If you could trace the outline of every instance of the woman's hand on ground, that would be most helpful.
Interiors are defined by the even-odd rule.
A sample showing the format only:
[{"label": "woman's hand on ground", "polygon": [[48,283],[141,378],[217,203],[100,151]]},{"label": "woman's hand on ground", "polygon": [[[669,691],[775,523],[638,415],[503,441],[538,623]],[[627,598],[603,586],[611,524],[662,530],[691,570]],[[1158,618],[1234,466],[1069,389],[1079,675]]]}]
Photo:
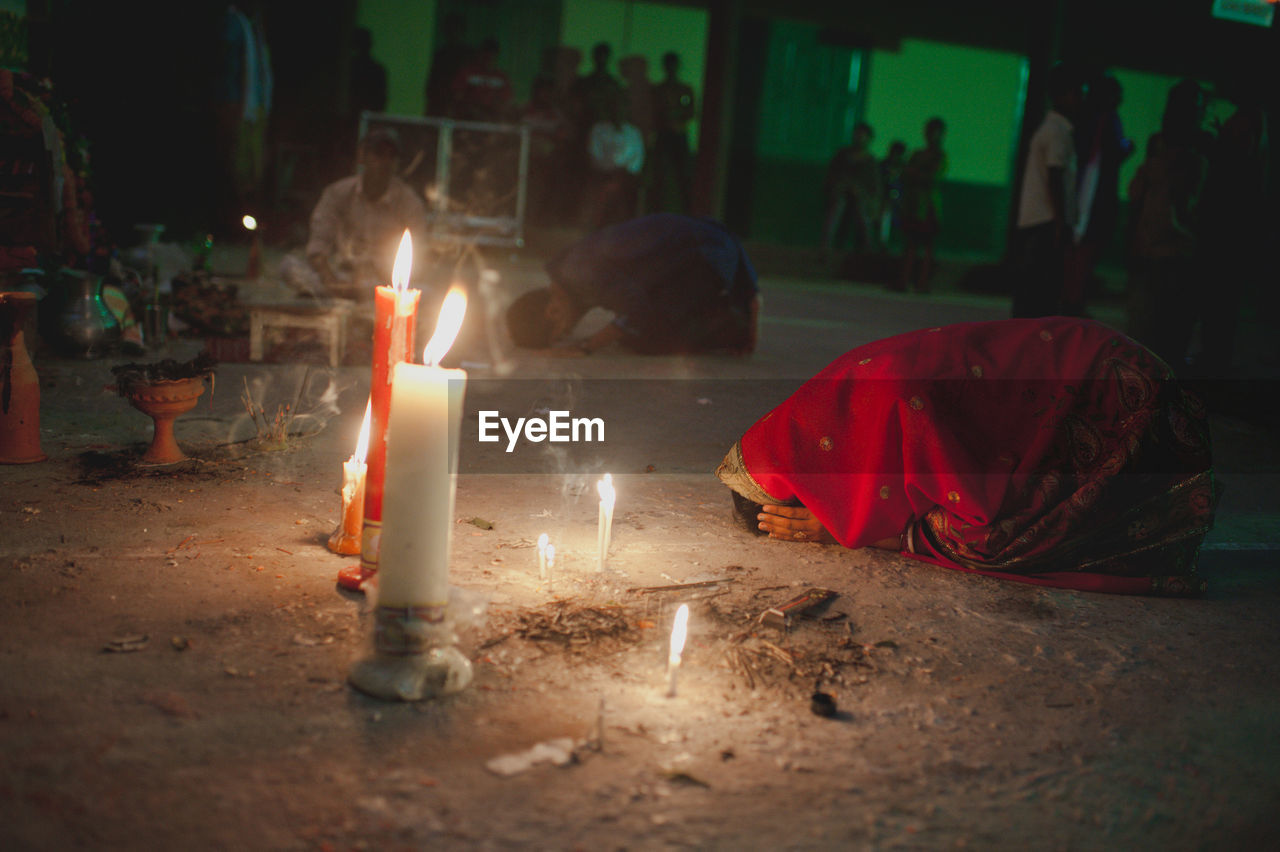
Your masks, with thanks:
[{"label": "woman's hand on ground", "polygon": [[810,512],[806,507],[798,506],[763,505],[763,510],[757,517],[759,529],[767,532],[770,538],[788,541],[825,543],[835,543],[835,539]]}]

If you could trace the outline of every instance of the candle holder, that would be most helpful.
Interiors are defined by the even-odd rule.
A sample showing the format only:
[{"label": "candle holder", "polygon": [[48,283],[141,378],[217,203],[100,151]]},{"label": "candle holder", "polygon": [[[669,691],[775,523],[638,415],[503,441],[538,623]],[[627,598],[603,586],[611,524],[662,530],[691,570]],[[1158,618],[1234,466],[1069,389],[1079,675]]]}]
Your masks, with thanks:
[{"label": "candle holder", "polygon": [[378,606],[375,612],[374,654],[358,662],[349,675],[349,683],[363,694],[385,700],[414,701],[445,696],[462,691],[470,684],[473,676],[472,663],[456,646],[457,637],[448,618],[446,606]]},{"label": "candle holder", "polygon": [[111,368],[116,380],[115,388],[133,407],[152,418],[154,425],[152,442],[141,458],[142,464],[161,465],[177,463],[187,458],[179,446],[174,435],[174,420],[182,414],[194,408],[207,383],[211,385],[214,372],[214,360],[203,352],[193,360],[180,364],[170,359],[151,364],[125,364]]}]

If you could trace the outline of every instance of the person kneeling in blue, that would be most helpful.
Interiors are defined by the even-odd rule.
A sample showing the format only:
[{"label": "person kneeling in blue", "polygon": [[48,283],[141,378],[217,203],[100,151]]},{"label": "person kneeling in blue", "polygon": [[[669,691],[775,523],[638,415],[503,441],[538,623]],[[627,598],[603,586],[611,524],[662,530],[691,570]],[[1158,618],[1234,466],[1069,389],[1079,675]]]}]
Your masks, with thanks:
[{"label": "person kneeling in blue", "polygon": [[[662,213],[641,217],[593,232],[547,263],[551,286],[523,294],[507,310],[507,322],[514,344],[526,348],[547,349],[562,355],[585,355],[616,342],[642,354],[680,354],[721,351],[745,356],[754,350],[757,338],[759,300],[756,274],[740,242],[723,224],[712,219]],[[568,338],[584,314],[597,306],[615,313],[613,321],[589,337],[572,343]]]}]

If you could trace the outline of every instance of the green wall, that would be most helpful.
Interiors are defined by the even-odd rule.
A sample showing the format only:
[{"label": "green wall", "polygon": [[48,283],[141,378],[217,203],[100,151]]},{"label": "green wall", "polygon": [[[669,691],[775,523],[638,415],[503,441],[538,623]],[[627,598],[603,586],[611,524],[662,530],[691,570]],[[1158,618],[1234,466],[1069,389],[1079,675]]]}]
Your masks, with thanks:
[{"label": "green wall", "polygon": [[882,156],[893,139],[902,139],[910,151],[923,146],[923,126],[930,117],[939,116],[948,124],[945,145],[950,166],[946,179],[979,184],[1007,184],[1012,174],[1020,113],[1020,91],[1025,59],[1017,54],[905,39],[897,51],[874,50],[871,59],[865,119],[876,129],[875,151]]},{"label": "green wall", "polygon": [[757,152],[762,159],[805,162],[825,166],[835,149],[849,143],[854,123],[859,119],[864,53],[851,47],[820,43],[818,28],[811,24],[776,19],[770,23],[765,58],[765,72],[760,95]]},{"label": "green wall", "polygon": [[822,184],[828,159],[848,139],[853,120],[864,119],[876,130],[872,150],[883,157],[893,139],[901,139],[910,150],[923,146],[923,123],[936,114],[947,122],[948,175],[941,189],[944,225],[938,244],[943,250],[998,253],[1003,250],[1024,72],[1024,59],[1015,54],[905,39],[897,51],[878,50],[867,52],[821,43],[816,25],[771,20],[761,98],[750,229],[752,239],[796,245],[816,245],[820,242],[823,211]]},{"label": "green wall", "polygon": [[421,116],[424,108],[423,87],[429,70],[434,43],[436,19],[436,0],[358,0],[356,24],[372,31],[373,56],[386,67],[388,78],[388,112],[403,115]]}]

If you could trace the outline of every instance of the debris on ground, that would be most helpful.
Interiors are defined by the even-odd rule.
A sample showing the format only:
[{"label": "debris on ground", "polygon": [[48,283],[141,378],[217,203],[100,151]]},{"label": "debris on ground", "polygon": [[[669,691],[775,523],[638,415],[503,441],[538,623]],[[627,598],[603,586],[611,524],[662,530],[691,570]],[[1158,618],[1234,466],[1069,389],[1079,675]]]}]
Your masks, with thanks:
[{"label": "debris on ground", "polygon": [[486,762],[486,768],[493,773],[506,777],[521,773],[540,763],[548,762],[555,766],[564,767],[577,762],[574,739],[563,737],[539,743],[524,751],[502,755]]}]

